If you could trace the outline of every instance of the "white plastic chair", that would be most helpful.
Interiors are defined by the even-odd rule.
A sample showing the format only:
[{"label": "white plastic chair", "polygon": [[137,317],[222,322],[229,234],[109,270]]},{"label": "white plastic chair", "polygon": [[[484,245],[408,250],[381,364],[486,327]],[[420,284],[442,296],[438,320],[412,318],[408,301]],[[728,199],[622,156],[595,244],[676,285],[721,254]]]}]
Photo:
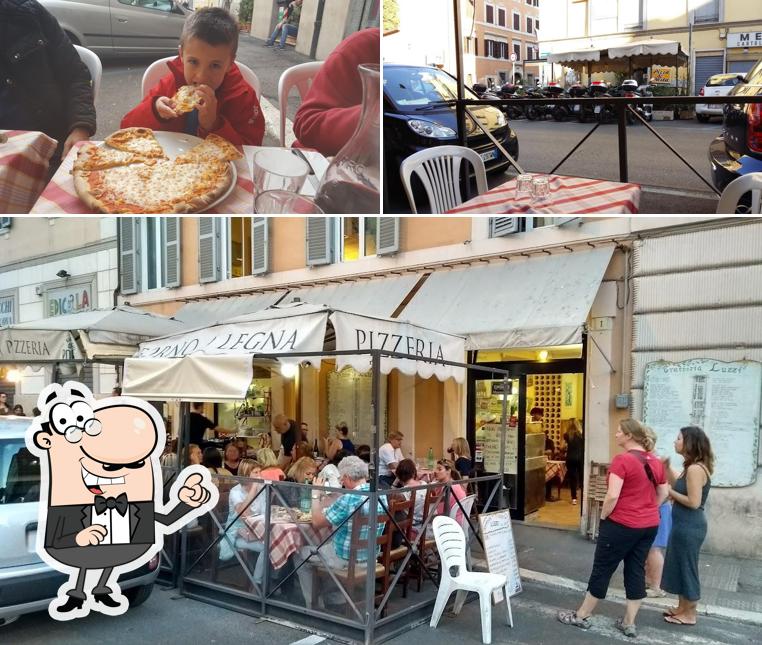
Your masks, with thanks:
[{"label": "white plastic chair", "polygon": [[[471,494],[461,499],[460,504],[462,505],[462,521],[459,523],[466,537],[466,560],[469,567],[472,565],[470,543],[471,543],[470,532],[470,526],[468,520],[470,516],[472,508],[476,498],[476,494]],[[449,517],[457,521],[457,513],[461,508],[453,498],[453,503],[449,513]]]},{"label": "white plastic chair", "polygon": [[751,208],[743,214],[755,215],[762,214],[762,172],[753,172],[737,178],[727,185],[722,194],[717,209],[717,214],[735,214],[737,209],[740,198],[747,192],[751,192]]},{"label": "white plastic chair", "polygon": [[491,595],[495,590],[502,589],[507,611],[505,623],[513,627],[512,616],[507,578],[502,574],[472,572],[467,569],[465,554],[465,536],[461,527],[455,520],[449,517],[438,516],[433,519],[433,531],[442,563],[442,575],[430,626],[436,628],[452,591],[457,591],[453,611],[456,615],[460,613],[469,591],[477,593],[480,599],[482,634],[483,643],[487,644],[491,643]]},{"label": "white plastic chair", "polygon": [[487,191],[487,182],[485,164],[477,152],[465,147],[446,145],[422,150],[403,160],[400,170],[403,185],[413,214],[418,214],[411,186],[411,175],[415,172],[422,182],[430,204],[432,214],[443,213],[463,203],[460,187],[460,167],[464,159],[470,162],[474,169],[478,195]]},{"label": "white plastic chair", "polygon": [[320,70],[324,61],[313,61],[292,66],[283,71],[279,78],[278,87],[278,97],[280,116],[280,145],[285,148],[285,129],[287,105],[288,97],[292,88],[296,86],[301,100],[303,101],[311,85],[313,80]]},{"label": "white plastic chair", "polygon": [[[177,57],[171,56],[154,61],[144,72],[141,84],[142,97],[145,97],[149,92],[159,81],[164,76],[170,72],[167,63]],[[261,92],[261,84],[255,72],[243,63],[235,61],[244,79],[253,89],[258,100]]]},{"label": "white plastic chair", "polygon": [[94,101],[98,99],[99,90],[102,74],[102,65],[98,56],[92,51],[82,46],[74,45],[80,58],[89,70],[91,76],[93,89]]}]

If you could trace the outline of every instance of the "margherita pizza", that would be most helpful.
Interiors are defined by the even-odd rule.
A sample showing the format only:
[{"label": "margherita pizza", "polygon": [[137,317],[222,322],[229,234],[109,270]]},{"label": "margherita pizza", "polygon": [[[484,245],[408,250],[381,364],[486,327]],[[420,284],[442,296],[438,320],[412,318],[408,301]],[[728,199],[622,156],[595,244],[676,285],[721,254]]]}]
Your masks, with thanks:
[{"label": "margherita pizza", "polygon": [[[79,150],[72,170],[76,192],[90,210],[113,214],[128,213],[186,213],[201,212],[222,196],[230,186],[233,176],[228,158],[235,151],[237,159],[241,156],[237,149],[225,140],[215,135],[210,135],[206,140],[181,157],[166,159],[160,145],[162,159],[94,144],[85,144]],[[120,136],[124,131],[119,131],[107,138],[107,143],[136,140]],[[153,132],[145,128],[131,128],[127,130],[147,130],[153,140]],[[146,136],[140,135],[139,140],[148,140]]]},{"label": "margherita pizza", "polygon": [[142,127],[132,127],[116,131],[105,139],[105,143],[109,146],[116,149],[137,154],[147,158],[166,158],[165,152],[155,137],[153,132],[150,128]]},{"label": "margherita pizza", "polygon": [[201,100],[201,96],[196,90],[195,86],[190,85],[186,85],[180,87],[171,99],[174,103],[174,111],[178,114],[187,113],[198,107]]}]

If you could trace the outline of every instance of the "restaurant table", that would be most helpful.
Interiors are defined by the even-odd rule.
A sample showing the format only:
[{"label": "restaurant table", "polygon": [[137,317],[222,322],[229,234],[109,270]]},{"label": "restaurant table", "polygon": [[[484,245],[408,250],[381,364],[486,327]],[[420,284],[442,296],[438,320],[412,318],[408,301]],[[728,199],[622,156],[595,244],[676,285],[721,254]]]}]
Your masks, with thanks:
[{"label": "restaurant table", "polygon": [[[71,172],[76,155],[76,150],[72,149],[63,162],[32,208],[31,213],[40,214],[87,213],[85,204],[77,196]],[[253,154],[262,147],[255,146],[243,146],[244,158],[234,162],[238,175],[236,185],[231,194],[220,203],[204,212],[224,214],[252,214],[254,202],[252,176]],[[307,196],[315,196],[316,186],[328,166],[328,161],[319,151],[303,150],[315,172],[316,181],[309,178],[305,183],[301,193]]]},{"label": "restaurant table", "polygon": [[636,184],[557,175],[543,175],[535,173],[526,173],[535,176],[545,176],[549,178],[550,194],[547,199],[533,202],[531,196],[523,196],[518,200],[515,194],[516,180],[512,179],[448,211],[449,214],[473,213],[478,214],[586,214],[595,213],[618,214],[636,214],[638,210],[641,188]]},{"label": "restaurant table", "polygon": [[[271,521],[270,528],[270,561],[275,569],[279,569],[285,565],[290,557],[309,544],[304,538],[302,528],[307,533],[315,546],[319,545],[331,532],[330,528],[315,529],[310,523]],[[247,527],[239,530],[239,536],[248,541],[257,541],[264,542],[265,534],[265,517],[261,515],[247,517],[244,521]]]},{"label": "restaurant table", "polygon": [[546,483],[553,480],[557,476],[561,482],[564,481],[567,471],[566,463],[562,461],[551,460],[547,459],[545,466],[546,469],[545,478]]},{"label": "restaurant table", "polygon": [[15,214],[28,213],[46,185],[49,169],[49,162],[56,150],[57,142],[42,132],[13,130],[0,130],[0,213]]}]

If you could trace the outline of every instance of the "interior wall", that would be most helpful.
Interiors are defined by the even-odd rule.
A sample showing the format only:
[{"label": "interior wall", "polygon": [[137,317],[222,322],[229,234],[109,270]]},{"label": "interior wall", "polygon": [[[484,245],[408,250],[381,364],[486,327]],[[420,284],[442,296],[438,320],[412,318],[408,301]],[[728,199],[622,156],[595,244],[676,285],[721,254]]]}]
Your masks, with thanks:
[{"label": "interior wall", "polygon": [[320,373],[318,369],[310,367],[300,369],[300,386],[301,392],[300,413],[298,416],[299,421],[307,423],[309,428],[309,441],[312,446],[316,438],[320,438],[320,431],[322,427],[320,411],[322,397],[320,393],[326,391],[320,389]]},{"label": "interior wall", "polygon": [[436,459],[440,457],[443,451],[444,405],[444,384],[435,378],[425,379],[415,376],[415,430],[414,443],[404,442],[403,448],[406,458],[411,449],[407,446],[414,446],[414,457],[423,458],[427,456],[429,448],[433,448]]}]

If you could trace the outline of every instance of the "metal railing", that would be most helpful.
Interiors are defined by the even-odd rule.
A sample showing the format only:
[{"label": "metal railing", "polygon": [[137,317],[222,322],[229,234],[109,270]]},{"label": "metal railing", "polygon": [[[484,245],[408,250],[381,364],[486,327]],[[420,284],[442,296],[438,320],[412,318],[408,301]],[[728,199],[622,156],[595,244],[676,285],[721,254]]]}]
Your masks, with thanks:
[{"label": "metal railing", "polygon": [[[619,181],[629,182],[627,119],[628,115],[637,119],[714,193],[720,195],[719,191],[682,155],[644,119],[632,107],[642,105],[664,106],[706,104],[739,104],[762,103],[762,96],[720,96],[715,97],[681,96],[625,97],[544,98],[486,99],[454,99],[446,102],[455,106],[458,112],[460,145],[467,146],[467,134],[465,126],[465,117],[469,106],[477,106],[490,105],[498,108],[508,105],[525,107],[531,105],[592,106],[611,106],[615,111],[618,128]],[[522,172],[521,168],[477,118],[473,117],[473,121],[492,141],[501,152],[518,171]],[[599,121],[554,167],[551,174],[573,155],[601,124]]]}]

